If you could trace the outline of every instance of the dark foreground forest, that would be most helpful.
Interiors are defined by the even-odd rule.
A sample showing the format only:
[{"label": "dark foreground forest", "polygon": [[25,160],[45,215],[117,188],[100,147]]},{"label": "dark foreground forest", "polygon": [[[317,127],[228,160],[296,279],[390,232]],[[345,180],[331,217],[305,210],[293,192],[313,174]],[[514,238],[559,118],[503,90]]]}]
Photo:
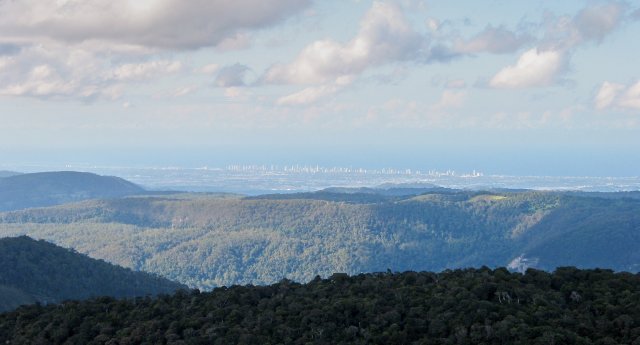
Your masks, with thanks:
[{"label": "dark foreground forest", "polygon": [[306,284],[300,284],[285,280],[271,286],[237,286],[216,289],[208,293],[179,291],[176,295],[128,300],[100,298],[82,302],[67,302],[60,305],[30,306],[0,315],[0,344],[330,344],[640,344],[640,275],[597,269],[560,268],[551,273],[530,269],[524,274],[511,273],[505,269],[482,268],[450,271],[440,273],[416,272],[364,274],[350,277],[345,274],[335,274],[328,279],[317,278]]}]

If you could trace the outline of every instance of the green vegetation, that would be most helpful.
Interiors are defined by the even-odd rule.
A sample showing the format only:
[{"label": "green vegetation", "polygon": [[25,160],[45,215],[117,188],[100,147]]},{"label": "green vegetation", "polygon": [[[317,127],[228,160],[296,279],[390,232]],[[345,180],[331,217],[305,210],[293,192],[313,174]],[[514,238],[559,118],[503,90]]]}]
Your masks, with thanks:
[{"label": "green vegetation", "polygon": [[41,173],[19,174],[0,178],[0,211],[14,210],[27,208],[48,206],[89,199],[124,197],[128,195],[139,194],[145,192],[142,188],[121,178],[95,175],[90,173],[70,172],[45,172]]},{"label": "green vegetation", "polygon": [[552,270],[557,266],[600,267],[636,272],[640,270],[640,200],[636,199],[546,192],[507,192],[493,193],[444,190],[416,196],[390,191],[380,194],[360,190],[265,196],[250,198],[226,195],[186,195],[126,198],[83,202],[46,208],[0,213],[0,237],[28,234],[125,267],[155,273],[205,291],[217,286],[237,284],[270,284],[286,278],[298,281],[308,281],[317,275],[327,277],[335,272],[358,273],[391,270],[436,271],[457,267],[504,266],[523,254],[538,268]]},{"label": "green vegetation", "polygon": [[286,280],[270,286],[236,286],[216,289],[209,293],[180,292],[172,296],[126,300],[100,298],[82,302],[66,302],[61,305],[23,307],[13,312],[0,314],[0,343],[23,344],[340,344],[640,344],[640,275],[613,272],[609,270],[582,270],[568,267],[558,269],[553,274],[529,269],[526,274],[510,273],[505,269],[491,270],[487,268],[458,270],[439,273],[417,272],[364,274],[350,277],[345,274],[335,274],[325,280],[317,278],[303,285]]},{"label": "green vegetation", "polygon": [[94,296],[133,297],[172,292],[187,287],[147,273],[136,272],[79,254],[43,241],[36,241],[27,237],[0,239],[0,311],[12,309],[22,304],[28,304],[36,302],[47,303],[58,302],[69,299],[83,299]]}]

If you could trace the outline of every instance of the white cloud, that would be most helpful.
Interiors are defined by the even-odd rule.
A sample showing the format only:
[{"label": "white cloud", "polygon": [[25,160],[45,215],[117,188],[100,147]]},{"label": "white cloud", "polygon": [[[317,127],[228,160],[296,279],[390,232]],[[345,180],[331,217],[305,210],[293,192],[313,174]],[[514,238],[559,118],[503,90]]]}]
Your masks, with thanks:
[{"label": "white cloud", "polygon": [[51,51],[39,46],[24,47],[17,55],[6,57],[0,57],[0,65],[4,65],[0,70],[0,94],[7,96],[29,96],[42,98],[55,97],[64,97],[75,95],[84,98],[92,97],[100,93],[100,87],[96,85],[102,72],[100,67],[89,53],[81,50],[71,49]]},{"label": "white cloud", "polygon": [[276,103],[280,105],[290,106],[295,105],[304,105],[314,103],[329,96],[334,95],[345,87],[351,84],[354,80],[354,76],[343,76],[338,78],[332,83],[313,87],[309,87],[289,95],[279,98]]},{"label": "white cloud", "polygon": [[600,88],[594,100],[597,109],[604,109],[610,106],[618,95],[621,90],[625,88],[624,85],[609,82],[605,81]]},{"label": "white cloud", "polygon": [[635,109],[640,110],[640,80],[634,84],[630,86],[622,96],[619,102],[619,106],[624,108]]},{"label": "white cloud", "polygon": [[608,109],[612,107],[621,109],[634,110],[640,110],[640,81],[635,82],[634,84],[628,85],[619,84],[605,81],[600,88],[594,99],[595,107],[600,110]]},{"label": "white cloud", "polygon": [[564,61],[562,53],[558,51],[550,50],[545,51],[534,48],[523,53],[519,58],[515,65],[507,66],[500,71],[490,80],[489,85],[495,88],[521,88],[541,86],[546,86],[552,84],[556,79],[558,74],[562,69]]},{"label": "white cloud", "polygon": [[86,101],[100,98],[109,100],[119,98],[124,91],[126,84],[150,81],[169,75],[177,73],[182,70],[182,63],[178,61],[162,60],[149,61],[141,63],[129,63],[113,66],[100,54],[80,48],[61,45],[53,44],[48,46],[36,45],[24,46],[17,55],[5,56],[0,56],[0,95],[13,96],[64,99],[75,99]]},{"label": "white cloud", "polygon": [[[585,7],[572,17],[568,16],[556,17],[549,14],[544,22],[545,36],[538,43],[537,47],[522,54],[516,64],[504,68],[491,79],[489,85],[495,88],[519,88],[545,86],[550,85],[557,81],[560,74],[566,71],[565,67],[573,52],[578,46],[593,42],[599,43],[607,36],[616,30],[628,15],[628,6],[623,2],[610,1]],[[457,47],[461,51],[469,51],[486,49],[496,52],[517,48],[519,41],[506,32],[496,31],[490,27],[481,34]],[[606,98],[604,94],[599,104],[604,104]],[[502,36],[502,39],[492,39]]]},{"label": "white cloud", "polygon": [[195,0],[191,1],[169,0],[67,0],[51,1],[29,0],[17,0],[13,1],[0,1],[0,39],[34,42],[46,39],[61,42],[80,42],[94,40],[120,44],[171,49],[190,49],[217,45],[227,40],[242,37],[244,30],[255,29],[271,25],[300,11],[310,5],[310,0]]},{"label": "white cloud", "polygon": [[111,71],[110,76],[112,78],[119,81],[139,81],[151,79],[160,76],[179,72],[182,68],[182,63],[178,61],[151,61],[149,62],[134,64],[126,64],[119,66]]},{"label": "white cloud", "polygon": [[344,44],[328,39],[316,41],[304,48],[295,60],[288,64],[281,64],[271,67],[265,74],[262,80],[266,83],[317,84],[325,83],[341,76],[357,75],[369,68],[397,61],[415,60],[421,58],[425,45],[425,38],[412,29],[399,7],[391,3],[375,2],[361,21],[359,31],[353,39]]},{"label": "white cloud", "polygon": [[17,83],[8,85],[0,91],[0,94],[17,96],[24,95],[45,96],[49,96],[69,94],[77,88],[72,81],[67,81],[63,78],[50,65],[39,65],[32,68],[22,83]]},{"label": "white cloud", "polygon": [[494,27],[489,24],[484,30],[468,40],[459,40],[454,45],[454,51],[467,54],[485,52],[500,54],[504,53],[508,53],[516,51],[521,47],[532,40],[531,36],[524,34],[519,35],[502,27]]},{"label": "white cloud", "polygon": [[401,8],[392,2],[380,2],[376,1],[360,21],[359,30],[353,38],[345,43],[327,39],[316,41],[305,47],[293,61],[287,64],[277,64],[268,69],[262,77],[261,82],[267,84],[285,84],[314,85],[289,95],[280,98],[275,102],[279,105],[300,105],[313,103],[337,93],[342,90],[368,69],[397,62],[416,61],[426,61],[428,43],[426,37],[413,30]]},{"label": "white cloud", "polygon": [[215,74],[220,68],[221,67],[217,64],[213,63],[212,64],[208,64],[202,67],[198,70],[200,73],[207,74]]},{"label": "white cloud", "polygon": [[246,101],[251,95],[252,94],[245,89],[246,88],[240,87],[229,87],[225,88],[224,93],[225,97],[232,99],[238,100],[242,100]]},{"label": "white cloud", "polygon": [[304,105],[308,104],[313,103],[323,98],[336,93],[341,88],[335,85],[323,85],[315,87],[309,87],[295,93],[285,96],[279,98],[275,104],[288,106],[295,105]]}]

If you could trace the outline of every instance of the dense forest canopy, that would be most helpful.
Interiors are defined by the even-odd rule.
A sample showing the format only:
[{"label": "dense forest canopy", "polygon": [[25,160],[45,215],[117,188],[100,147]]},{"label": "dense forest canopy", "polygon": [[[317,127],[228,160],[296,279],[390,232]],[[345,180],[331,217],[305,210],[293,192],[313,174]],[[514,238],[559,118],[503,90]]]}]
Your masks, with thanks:
[{"label": "dense forest canopy", "polygon": [[512,273],[503,268],[494,270],[486,268],[457,270],[438,273],[420,272],[362,274],[350,277],[345,274],[335,274],[324,280],[317,278],[304,285],[285,280],[270,286],[236,286],[214,289],[211,293],[185,292],[153,298],[126,300],[100,298],[82,302],[67,302],[60,305],[23,307],[10,313],[0,314],[0,343],[21,344],[357,344],[631,344],[640,345],[640,274],[614,273],[610,270],[581,270],[567,266],[552,273],[529,269],[526,274]]},{"label": "dense forest canopy", "polygon": [[369,189],[323,191],[315,193],[264,196],[247,198],[230,195],[189,194],[95,200],[46,208],[0,213],[0,236],[28,235],[45,239],[88,255],[137,270],[152,272],[203,290],[230,284],[271,284],[285,277],[297,281],[308,281],[316,275],[327,277],[335,272],[358,273],[391,270],[437,271],[450,268],[513,265],[517,270],[532,267],[551,270],[558,266],[599,267],[635,272],[640,271],[640,200],[624,196],[551,192],[517,191],[482,192],[438,189],[415,194],[389,188],[382,191]]}]

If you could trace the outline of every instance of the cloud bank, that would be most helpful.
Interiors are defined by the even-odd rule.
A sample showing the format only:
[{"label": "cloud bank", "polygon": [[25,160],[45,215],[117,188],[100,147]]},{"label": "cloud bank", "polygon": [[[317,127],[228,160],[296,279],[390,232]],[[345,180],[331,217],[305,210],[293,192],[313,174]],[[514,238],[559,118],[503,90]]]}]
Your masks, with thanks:
[{"label": "cloud bank", "polygon": [[192,49],[216,45],[242,37],[241,32],[271,25],[286,18],[310,5],[311,0],[192,0],[188,1],[172,0],[67,0],[51,1],[29,0],[0,1],[0,39],[25,42],[35,42],[45,40],[72,43],[88,41],[102,41],[112,43],[166,49]]},{"label": "cloud bank", "polygon": [[[528,50],[520,55],[516,63],[505,67],[496,73],[489,82],[489,86],[496,88],[522,88],[548,86],[553,84],[560,80],[560,75],[566,71],[565,66],[576,48],[587,43],[600,43],[607,36],[617,29],[628,16],[628,6],[621,2],[608,2],[585,7],[572,17],[565,16],[548,18],[544,24],[545,35],[538,43],[536,48]],[[505,45],[505,49],[517,46],[515,38],[503,33],[503,42],[513,42]],[[478,46],[489,45],[480,38]],[[482,33],[477,37],[483,37]]]}]

